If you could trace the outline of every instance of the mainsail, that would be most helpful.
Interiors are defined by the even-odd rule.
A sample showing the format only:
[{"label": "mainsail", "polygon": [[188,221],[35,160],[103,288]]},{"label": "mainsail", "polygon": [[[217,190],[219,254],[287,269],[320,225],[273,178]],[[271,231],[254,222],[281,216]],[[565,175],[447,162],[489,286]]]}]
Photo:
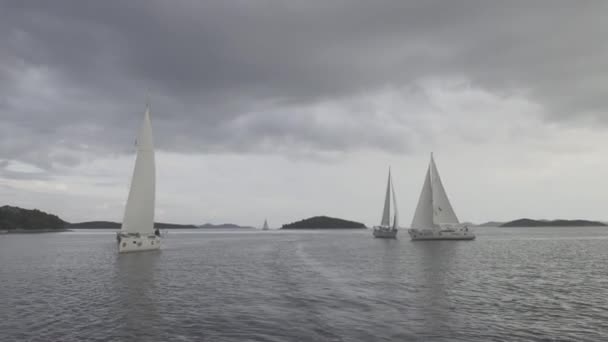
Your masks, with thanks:
[{"label": "mainsail", "polygon": [[266,219],[265,219],[262,229],[267,230],[269,229],[269,227]]},{"label": "mainsail", "polygon": [[398,227],[398,214],[396,197],[393,183],[391,181],[391,189],[393,200],[393,206],[394,210],[393,219],[393,229],[397,229]]},{"label": "mainsail", "polygon": [[155,187],[155,160],[153,146],[152,130],[149,105],[145,112],[144,120],[137,139],[136,149],[137,153],[131,184],[121,229],[122,232],[131,233],[152,234],[154,230]]},{"label": "mainsail", "polygon": [[432,228],[437,227],[441,224],[457,224],[458,220],[448,198],[438,173],[432,153],[431,158],[426,174],[425,179],[414,216],[411,227],[417,229]]},{"label": "mainsail", "polygon": [[[390,168],[388,178],[385,199],[383,213],[381,221],[381,226],[389,227],[392,226],[392,228],[397,229],[398,223],[397,205],[396,200]],[[391,226],[391,215],[393,222]]]},{"label": "mainsail", "polygon": [[430,165],[426,173],[425,179],[414,216],[411,226],[412,228],[419,229],[430,228],[434,227],[433,218],[433,201],[431,184]]},{"label": "mainsail", "polygon": [[451,205],[443,186],[432,155],[430,164],[431,172],[431,185],[433,192],[433,202],[434,224],[455,224],[459,223],[458,219]]}]

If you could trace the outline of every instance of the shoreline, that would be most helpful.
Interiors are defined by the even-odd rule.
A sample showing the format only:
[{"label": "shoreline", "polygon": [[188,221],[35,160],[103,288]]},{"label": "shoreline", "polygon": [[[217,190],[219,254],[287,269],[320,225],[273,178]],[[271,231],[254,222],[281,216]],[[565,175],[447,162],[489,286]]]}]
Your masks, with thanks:
[{"label": "shoreline", "polygon": [[[608,228],[608,226],[604,225],[562,225],[564,226],[556,225],[546,225],[544,226],[541,225],[537,226],[505,226],[491,227],[494,228],[546,228],[588,228],[586,227],[593,228]],[[483,226],[479,226],[482,227],[483,229]]]},{"label": "shoreline", "polygon": [[47,233],[51,233],[68,232],[72,231],[71,229],[67,229],[61,228],[63,229],[20,229],[2,230],[0,231],[0,235],[7,234],[28,234]]},{"label": "shoreline", "polygon": [[370,229],[367,227],[359,227],[339,228],[333,228],[315,227],[301,228],[297,228],[281,227],[283,228],[279,228],[279,230],[361,230]]},{"label": "shoreline", "polygon": [[[228,227],[222,228],[224,227],[210,228],[199,228],[201,227],[193,228],[162,228],[154,227],[162,230],[217,230],[252,230],[258,228],[250,227]],[[71,227],[67,230],[74,230],[72,229],[83,230],[119,230],[122,228],[120,227]]]}]

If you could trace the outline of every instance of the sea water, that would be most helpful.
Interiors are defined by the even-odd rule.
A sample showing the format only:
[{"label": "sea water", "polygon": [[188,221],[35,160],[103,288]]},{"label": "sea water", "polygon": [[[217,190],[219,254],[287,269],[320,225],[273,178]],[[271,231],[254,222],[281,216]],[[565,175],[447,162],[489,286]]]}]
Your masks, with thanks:
[{"label": "sea water", "polygon": [[0,341],[381,341],[608,341],[608,228],[478,228],[476,241],[410,241],[403,230],[397,240],[373,239],[370,230],[316,231],[182,231],[170,230],[160,251],[117,255],[114,231],[87,230],[59,233],[0,236]]}]

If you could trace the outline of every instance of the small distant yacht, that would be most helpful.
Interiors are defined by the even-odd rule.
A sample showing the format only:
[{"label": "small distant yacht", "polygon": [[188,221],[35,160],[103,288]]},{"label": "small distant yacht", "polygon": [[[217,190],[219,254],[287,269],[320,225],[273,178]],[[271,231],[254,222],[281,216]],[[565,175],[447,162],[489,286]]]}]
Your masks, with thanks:
[{"label": "small distant yacht", "polygon": [[465,225],[461,225],[449,201],[445,190],[443,186],[432,154],[421,193],[411,226],[408,232],[412,240],[471,240],[475,239],[475,234]]},{"label": "small distant yacht", "polygon": [[120,231],[116,236],[118,243],[119,253],[128,252],[133,252],[159,249],[161,244],[159,231],[154,229],[155,191],[155,161],[153,145],[152,130],[149,105],[147,105],[142,126],[136,142],[136,146],[137,154],[129,193],[125,209],[124,217]]},{"label": "small distant yacht", "polygon": [[269,230],[269,227],[266,219],[265,219],[262,229],[263,230]]},{"label": "small distant yacht", "polygon": [[376,238],[390,238],[395,239],[398,231],[398,217],[397,206],[394,188],[393,186],[390,168],[389,169],[388,180],[383,211],[381,222],[379,226],[373,227],[373,236]]}]

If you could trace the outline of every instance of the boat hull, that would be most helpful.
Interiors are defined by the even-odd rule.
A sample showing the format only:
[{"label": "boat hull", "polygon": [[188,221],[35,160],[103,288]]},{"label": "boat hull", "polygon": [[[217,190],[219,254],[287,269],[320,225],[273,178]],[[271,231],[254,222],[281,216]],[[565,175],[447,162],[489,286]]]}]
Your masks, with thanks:
[{"label": "boat hull", "polygon": [[408,232],[412,241],[418,241],[441,240],[474,240],[476,237],[474,233],[468,230],[457,230],[455,231],[451,230],[427,229],[409,229]]},{"label": "boat hull", "polygon": [[147,235],[129,235],[119,234],[117,236],[119,253],[137,252],[146,251],[156,250],[160,249],[161,243],[161,239],[157,236],[153,234]]},{"label": "boat hull", "polygon": [[398,230],[394,229],[387,228],[381,227],[374,227],[373,231],[373,235],[375,238],[379,238],[396,239],[397,234]]}]

